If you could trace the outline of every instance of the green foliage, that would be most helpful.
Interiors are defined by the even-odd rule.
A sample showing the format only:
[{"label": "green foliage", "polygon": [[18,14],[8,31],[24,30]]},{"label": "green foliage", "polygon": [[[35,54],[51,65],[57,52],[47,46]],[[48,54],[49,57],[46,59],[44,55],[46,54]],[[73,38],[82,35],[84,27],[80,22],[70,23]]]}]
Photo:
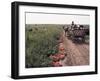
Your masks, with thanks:
[{"label": "green foliage", "polygon": [[26,66],[27,68],[34,67],[46,67],[50,66],[50,62],[52,61],[49,57],[50,54],[54,54],[58,52],[58,42],[57,42],[59,38],[62,31],[62,26],[58,25],[26,25],[25,36],[26,43],[25,41],[26,47],[26,60],[25,64],[26,62]]}]

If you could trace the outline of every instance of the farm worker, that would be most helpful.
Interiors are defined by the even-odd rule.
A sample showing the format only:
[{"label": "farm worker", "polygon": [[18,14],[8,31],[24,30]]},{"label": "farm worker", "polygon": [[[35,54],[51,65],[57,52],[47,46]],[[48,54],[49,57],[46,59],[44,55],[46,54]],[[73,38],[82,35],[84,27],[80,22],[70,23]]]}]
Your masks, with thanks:
[{"label": "farm worker", "polygon": [[71,29],[73,29],[75,25],[73,20],[72,22],[71,27]]}]

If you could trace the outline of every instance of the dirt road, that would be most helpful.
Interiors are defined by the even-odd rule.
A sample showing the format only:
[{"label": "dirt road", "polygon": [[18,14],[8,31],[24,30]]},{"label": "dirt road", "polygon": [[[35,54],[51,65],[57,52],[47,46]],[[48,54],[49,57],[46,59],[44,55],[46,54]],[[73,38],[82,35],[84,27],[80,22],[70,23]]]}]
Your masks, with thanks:
[{"label": "dirt road", "polygon": [[85,65],[89,65],[89,44],[80,44],[76,43],[78,44],[72,42],[72,41],[65,36],[64,31],[62,35],[63,40],[63,44],[65,48],[66,55],[65,59],[61,61],[62,65],[65,66],[74,66]]}]

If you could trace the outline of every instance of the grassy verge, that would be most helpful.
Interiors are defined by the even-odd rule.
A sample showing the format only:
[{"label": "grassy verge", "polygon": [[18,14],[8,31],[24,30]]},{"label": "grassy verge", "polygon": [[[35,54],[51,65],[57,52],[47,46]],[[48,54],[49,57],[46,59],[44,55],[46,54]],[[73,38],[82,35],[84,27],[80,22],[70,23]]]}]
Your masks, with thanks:
[{"label": "grassy verge", "polygon": [[25,61],[26,68],[39,67],[49,67],[51,62],[52,61],[49,57],[50,54],[54,54],[58,52],[58,48],[57,44],[58,46],[58,41],[60,37],[60,35],[63,29],[62,30],[62,25],[38,25],[34,24],[36,25],[26,25],[25,34],[25,40],[26,48],[25,46],[26,51],[26,55],[25,59],[26,57],[26,63]]}]

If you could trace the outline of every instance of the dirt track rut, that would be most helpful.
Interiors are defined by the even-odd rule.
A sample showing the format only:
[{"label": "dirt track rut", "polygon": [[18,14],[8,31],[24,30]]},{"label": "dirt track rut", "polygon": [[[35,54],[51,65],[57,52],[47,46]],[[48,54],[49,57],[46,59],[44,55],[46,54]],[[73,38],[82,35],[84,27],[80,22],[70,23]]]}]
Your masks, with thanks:
[{"label": "dirt track rut", "polygon": [[89,44],[80,44],[76,43],[78,44],[72,42],[71,40],[66,37],[65,36],[64,32],[62,36],[63,40],[63,44],[65,48],[66,55],[65,59],[61,61],[62,65],[65,66],[74,66],[85,65],[89,65]]}]

